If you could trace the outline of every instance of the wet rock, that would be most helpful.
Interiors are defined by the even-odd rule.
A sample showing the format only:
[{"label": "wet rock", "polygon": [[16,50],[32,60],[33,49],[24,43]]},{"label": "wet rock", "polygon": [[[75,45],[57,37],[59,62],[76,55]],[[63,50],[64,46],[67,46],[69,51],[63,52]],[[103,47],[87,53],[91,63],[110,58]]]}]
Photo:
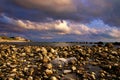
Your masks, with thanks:
[{"label": "wet rock", "polygon": [[51,53],[55,53],[56,51],[56,49],[55,51],[52,47],[50,50]]},{"label": "wet rock", "polygon": [[8,78],[8,80],[15,80],[12,78]]},{"label": "wet rock", "polygon": [[64,65],[60,64],[59,63],[58,68],[62,68],[63,66]]},{"label": "wet rock", "polygon": [[53,74],[53,70],[46,69],[45,72],[47,75],[52,75]]},{"label": "wet rock", "polygon": [[113,48],[115,46],[111,43],[106,43],[105,46],[109,48]]},{"label": "wet rock", "polygon": [[24,56],[22,57],[26,56],[26,53],[22,53],[21,56]]},{"label": "wet rock", "polygon": [[46,56],[47,55],[47,51],[45,47],[43,47],[41,48],[42,54]]},{"label": "wet rock", "polygon": [[93,71],[91,75],[94,80],[96,80],[95,73]]},{"label": "wet rock", "polygon": [[98,64],[98,62],[90,62],[91,65],[97,66]]},{"label": "wet rock", "polygon": [[68,52],[66,51],[64,51],[63,54],[64,57],[67,57],[68,56]]},{"label": "wet rock", "polygon": [[35,71],[34,68],[30,68],[29,74],[32,75],[33,75],[34,71]]},{"label": "wet rock", "polygon": [[76,64],[76,58],[72,59],[68,62],[71,64]]},{"label": "wet rock", "polygon": [[73,65],[71,69],[74,71],[76,70],[76,67],[74,66]]},{"label": "wet rock", "polygon": [[79,46],[81,47],[76,46],[58,47],[53,47],[29,46],[22,46],[18,47],[10,45],[0,45],[0,78],[4,79],[4,78],[9,80],[9,79],[13,80],[14,79],[22,80],[26,79],[31,80],[35,79],[36,80],[48,80],[46,79],[54,80],[62,79],[75,80],[85,80],[83,79],[90,80],[94,80],[99,79],[103,80],[103,79],[107,80],[107,79],[111,80],[114,79],[118,80],[120,79],[119,75],[120,71],[120,65],[119,58],[120,60],[119,53],[119,48],[108,46],[109,45],[103,46],[90,46],[92,47],[86,46]]},{"label": "wet rock", "polygon": [[105,77],[105,74],[103,73],[100,74],[101,77]]},{"label": "wet rock", "polygon": [[64,70],[63,73],[66,74],[71,73],[73,71],[71,70]]},{"label": "wet rock", "polygon": [[43,61],[43,63],[48,63],[49,61],[49,57],[48,56],[44,56]]},{"label": "wet rock", "polygon": [[116,55],[118,54],[117,51],[112,51],[111,54]]},{"label": "wet rock", "polygon": [[77,74],[82,75],[83,74],[85,70],[79,69],[77,70]]},{"label": "wet rock", "polygon": [[54,76],[53,76],[49,79],[52,80],[59,80]]},{"label": "wet rock", "polygon": [[43,60],[43,56],[44,55],[40,54],[39,55],[40,60]]},{"label": "wet rock", "polygon": [[31,47],[29,46],[24,48],[26,53],[30,53],[31,51]]},{"label": "wet rock", "polygon": [[26,67],[24,69],[25,72],[29,70],[28,69],[30,68]]},{"label": "wet rock", "polygon": [[30,76],[29,75],[28,80],[33,80],[33,78],[34,77]]},{"label": "wet rock", "polygon": [[[36,52],[39,52],[41,50],[38,46],[36,49]],[[44,50],[42,49],[42,51],[46,51]]]},{"label": "wet rock", "polygon": [[106,47],[105,46],[104,51],[108,51],[108,47]]},{"label": "wet rock", "polygon": [[48,69],[52,69],[52,67],[53,67],[51,63],[50,63],[46,65],[47,70]]},{"label": "wet rock", "polygon": [[11,72],[16,72],[18,70],[15,68],[11,70],[13,71]]}]

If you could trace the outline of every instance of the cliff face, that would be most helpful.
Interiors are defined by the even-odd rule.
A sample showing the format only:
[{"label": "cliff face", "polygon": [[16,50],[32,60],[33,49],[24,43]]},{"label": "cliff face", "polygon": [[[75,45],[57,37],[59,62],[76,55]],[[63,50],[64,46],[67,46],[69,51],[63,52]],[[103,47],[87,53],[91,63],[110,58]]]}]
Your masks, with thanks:
[{"label": "cliff face", "polygon": [[0,42],[29,42],[31,41],[22,37],[10,37],[4,36],[0,36]]}]

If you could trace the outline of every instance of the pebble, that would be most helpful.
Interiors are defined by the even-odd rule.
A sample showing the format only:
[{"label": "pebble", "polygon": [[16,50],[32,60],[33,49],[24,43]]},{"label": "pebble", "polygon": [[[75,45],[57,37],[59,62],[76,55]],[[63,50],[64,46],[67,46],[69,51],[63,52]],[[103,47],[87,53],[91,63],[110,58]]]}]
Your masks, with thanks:
[{"label": "pebble", "polygon": [[107,44],[104,46],[90,46],[92,47],[86,46],[79,46],[81,47],[76,46],[56,47],[31,46],[23,46],[17,47],[14,45],[9,45],[3,44],[2,46],[0,43],[0,79],[5,79],[12,80],[16,77],[20,80],[26,80],[24,79],[31,80],[48,80],[46,79],[55,80],[63,79],[76,80],[95,80],[97,79],[104,80],[110,79],[110,80],[114,79],[118,80],[120,79],[119,74],[120,74],[120,70],[119,63],[120,65],[119,59],[120,61],[119,52],[119,48],[113,47],[115,46],[111,44]]},{"label": "pebble", "polygon": [[71,70],[64,70],[63,73],[66,74],[71,73],[73,71]]},{"label": "pebble", "polygon": [[53,71],[48,69],[46,69],[45,72],[47,75],[52,75],[53,73]]},{"label": "pebble", "polygon": [[53,76],[49,79],[52,80],[59,80],[54,76]]},{"label": "pebble", "polygon": [[50,63],[46,65],[47,70],[48,69],[52,69],[52,67],[53,67],[51,63]]},{"label": "pebble", "polygon": [[27,80],[33,80],[33,77],[31,76],[29,76]]},{"label": "pebble", "polygon": [[75,71],[76,69],[76,67],[74,66],[72,66],[72,70]]},{"label": "pebble", "polygon": [[49,58],[46,56],[44,56],[43,61],[43,63],[48,63],[49,62]]},{"label": "pebble", "polygon": [[42,47],[41,50],[43,55],[47,55],[47,51],[46,48]]},{"label": "pebble", "polygon": [[15,80],[12,78],[8,78],[8,80]]}]

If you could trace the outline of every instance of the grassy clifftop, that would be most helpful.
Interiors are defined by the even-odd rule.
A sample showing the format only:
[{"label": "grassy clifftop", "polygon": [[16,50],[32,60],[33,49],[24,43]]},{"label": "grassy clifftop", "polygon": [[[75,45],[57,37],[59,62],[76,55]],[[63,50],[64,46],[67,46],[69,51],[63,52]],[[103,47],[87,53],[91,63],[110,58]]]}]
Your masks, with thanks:
[{"label": "grassy clifftop", "polygon": [[10,37],[4,36],[0,36],[0,42],[27,42],[31,41],[22,37],[16,36],[18,37]]}]

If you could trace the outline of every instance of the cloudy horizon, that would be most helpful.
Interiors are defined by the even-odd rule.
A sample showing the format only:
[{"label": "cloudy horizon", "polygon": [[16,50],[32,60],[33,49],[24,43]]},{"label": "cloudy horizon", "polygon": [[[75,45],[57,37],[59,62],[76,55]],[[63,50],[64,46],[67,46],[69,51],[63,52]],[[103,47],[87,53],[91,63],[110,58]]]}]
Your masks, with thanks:
[{"label": "cloudy horizon", "polygon": [[20,36],[29,39],[33,41],[48,42],[61,42],[80,41],[109,41],[116,42],[120,41],[120,16],[120,12],[119,8],[120,2],[119,0],[51,0],[47,1],[37,0],[24,0],[26,1],[18,0],[0,0],[0,36],[4,35],[9,36]]}]

